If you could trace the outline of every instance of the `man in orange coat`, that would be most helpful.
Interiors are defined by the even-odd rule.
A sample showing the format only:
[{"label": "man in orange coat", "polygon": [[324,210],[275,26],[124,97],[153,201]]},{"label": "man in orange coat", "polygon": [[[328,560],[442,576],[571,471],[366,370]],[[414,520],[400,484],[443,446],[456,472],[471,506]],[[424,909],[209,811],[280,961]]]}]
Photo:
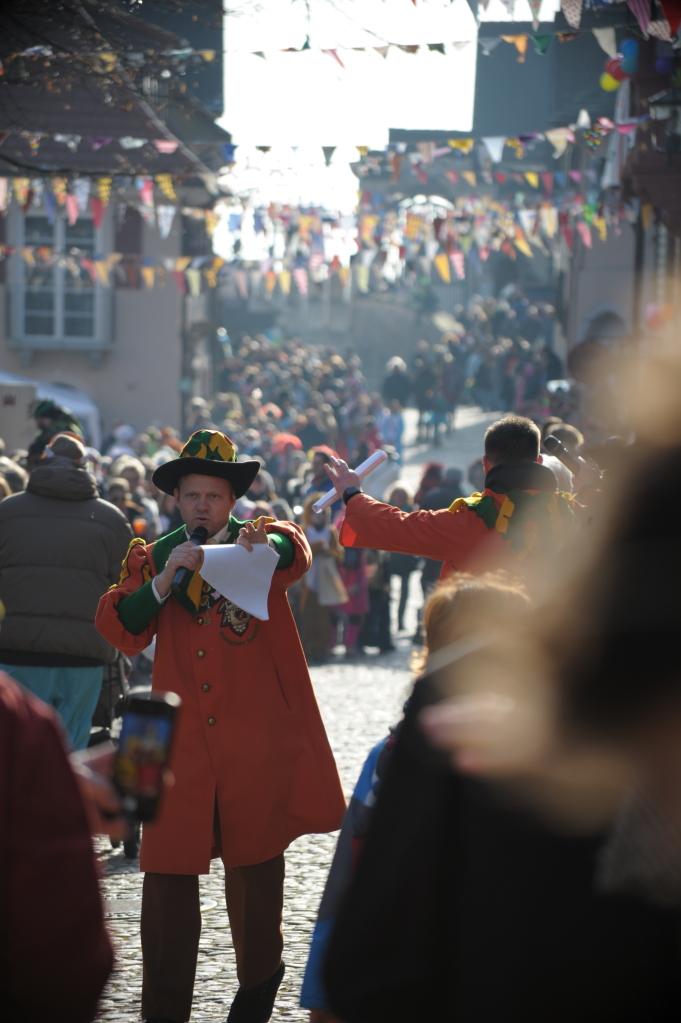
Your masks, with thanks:
[{"label": "man in orange coat", "polygon": [[[238,522],[230,515],[237,498],[246,492],[260,467],[257,461],[237,462],[231,440],[219,432],[200,431],[191,437],[178,458],[159,467],[152,478],[159,489],[174,495],[186,526],[148,546],[136,539],[128,551],[119,583],[101,599],[96,626],[116,648],[133,655],[157,638],[152,688],[175,692],[182,700],[171,764],[176,784],[165,793],[158,820],[144,827],[140,863],[143,870],[142,943],[144,962],[142,1013],[148,1023],[185,1023],[190,1015],[200,930],[198,875],[209,873],[211,856],[220,855],[225,865],[226,895],[240,986],[229,1013],[229,1023],[267,1023],[284,970],[282,929],[284,850],[300,834],[332,831],[340,826],[346,804],[285,591],[311,566],[310,548],[301,529],[291,522]],[[259,621],[210,588],[200,577],[202,551],[186,539],[199,525],[208,529],[209,543],[270,544],[279,555],[268,598],[269,621]],[[184,567],[192,572],[178,594],[169,591],[175,572]]]},{"label": "man in orange coat", "polygon": [[[575,526],[583,507],[569,494],[558,492],[556,478],[552,471],[541,463],[539,430],[531,420],[513,415],[493,423],[486,432],[483,462],[486,474],[484,491],[454,501],[449,509],[404,513],[392,506],[378,502],[362,493],[359,478],[341,460],[333,459],[327,473],[348,506],[339,538],[343,546],[379,549],[431,558],[443,562],[442,578],[456,570],[479,572],[503,568],[516,571],[538,559],[553,555]],[[597,484],[599,475],[588,468],[574,481],[576,490],[583,484]]]}]

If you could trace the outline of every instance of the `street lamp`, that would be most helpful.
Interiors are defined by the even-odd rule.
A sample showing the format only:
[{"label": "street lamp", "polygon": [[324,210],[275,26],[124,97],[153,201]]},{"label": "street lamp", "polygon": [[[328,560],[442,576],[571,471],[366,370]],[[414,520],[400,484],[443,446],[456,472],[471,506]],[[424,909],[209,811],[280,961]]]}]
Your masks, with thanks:
[{"label": "street lamp", "polygon": [[662,143],[658,138],[656,124],[651,134],[653,145],[656,151],[666,153],[671,157],[674,153],[681,152],[681,89],[674,87],[649,97],[648,103],[652,122],[668,121]]}]

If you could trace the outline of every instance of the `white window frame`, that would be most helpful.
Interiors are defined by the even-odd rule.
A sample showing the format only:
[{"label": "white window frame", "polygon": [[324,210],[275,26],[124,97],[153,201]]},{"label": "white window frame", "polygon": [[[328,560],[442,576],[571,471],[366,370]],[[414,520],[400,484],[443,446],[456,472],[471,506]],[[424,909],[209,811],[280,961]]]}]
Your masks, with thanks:
[{"label": "white window frame", "polygon": [[[16,251],[9,261],[8,283],[9,287],[9,307],[10,347],[26,350],[39,350],[104,351],[112,348],[113,286],[106,288],[97,280],[92,290],[94,297],[94,330],[91,336],[66,336],[62,329],[65,317],[64,300],[67,269],[54,265],[54,283],[55,305],[54,314],[57,331],[51,335],[29,334],[25,333],[25,318],[24,297],[27,265],[19,250],[26,245],[25,233],[26,217],[13,203],[8,234]],[[64,213],[58,212],[54,227],[55,248],[59,251],[65,251],[66,218]],[[106,252],[111,247],[106,245],[108,233],[104,222],[94,233],[94,252]],[[46,210],[42,207],[33,207],[26,216],[46,216]]]}]

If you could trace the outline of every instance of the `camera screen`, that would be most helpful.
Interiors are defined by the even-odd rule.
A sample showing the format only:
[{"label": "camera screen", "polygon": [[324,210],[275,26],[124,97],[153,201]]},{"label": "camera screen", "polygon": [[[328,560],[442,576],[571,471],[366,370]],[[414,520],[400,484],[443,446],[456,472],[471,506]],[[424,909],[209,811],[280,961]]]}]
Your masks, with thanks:
[{"label": "camera screen", "polygon": [[122,791],[131,795],[146,797],[155,797],[160,794],[162,786],[162,772],[167,763],[169,746],[173,724],[169,717],[143,715],[130,712],[124,716],[114,774],[115,780]]}]

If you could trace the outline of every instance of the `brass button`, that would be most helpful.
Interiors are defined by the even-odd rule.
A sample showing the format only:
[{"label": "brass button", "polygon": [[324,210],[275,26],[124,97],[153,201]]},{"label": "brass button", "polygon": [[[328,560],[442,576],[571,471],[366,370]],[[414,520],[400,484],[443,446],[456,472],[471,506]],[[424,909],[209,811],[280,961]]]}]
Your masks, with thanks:
[{"label": "brass button", "polygon": [[205,651],[203,650],[198,650],[197,655],[199,658],[203,658],[205,655]]},{"label": "brass button", "polygon": [[211,688],[212,687],[208,684],[203,684],[202,686],[202,690],[205,692],[209,691]]},{"label": "brass button", "polygon": [[209,725],[213,725],[216,723],[216,719],[213,717],[209,717],[207,722]]},{"label": "brass button", "polygon": [[204,621],[205,620],[201,617],[200,617],[196,619],[198,625],[203,625]]}]

